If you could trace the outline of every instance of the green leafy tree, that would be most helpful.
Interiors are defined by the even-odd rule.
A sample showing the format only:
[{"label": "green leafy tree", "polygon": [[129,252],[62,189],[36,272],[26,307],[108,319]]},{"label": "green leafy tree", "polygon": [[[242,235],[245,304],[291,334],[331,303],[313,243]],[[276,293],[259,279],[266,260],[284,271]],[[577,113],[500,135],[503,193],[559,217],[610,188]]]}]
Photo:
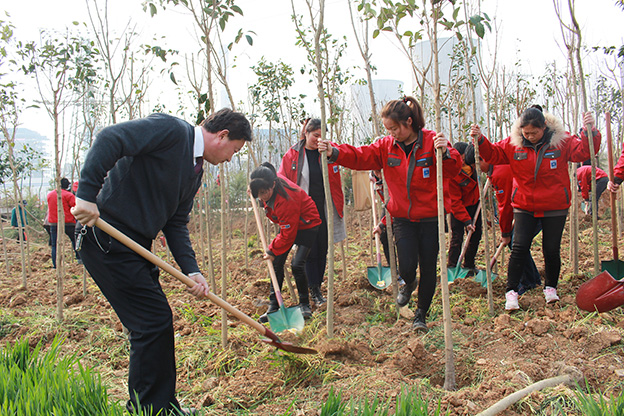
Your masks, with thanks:
[{"label": "green leafy tree", "polygon": [[[41,32],[39,44],[32,43],[22,55],[29,60],[29,65],[25,68],[27,73],[34,74],[44,108],[54,123],[54,154],[56,181],[58,218],[57,226],[59,230],[63,229],[65,224],[60,182],[62,175],[61,165],[64,148],[67,144],[61,131],[60,126],[65,110],[76,103],[84,92],[81,86],[92,82],[96,76],[96,53],[93,42],[77,34],[73,34],[68,29],[63,35],[51,32]],[[63,318],[63,238],[59,238],[57,242],[57,318],[60,322]]]},{"label": "green leafy tree", "polygon": [[[24,208],[22,203],[23,199],[21,189],[19,185],[19,177],[25,166],[20,163],[15,154],[15,138],[20,115],[24,105],[24,99],[19,96],[17,83],[6,79],[7,74],[20,68],[17,58],[10,56],[9,50],[24,51],[31,45],[19,43],[14,37],[14,26],[9,22],[0,20],[0,130],[3,136],[2,145],[7,150],[6,154],[2,159],[0,168],[3,179],[7,173],[12,177],[13,187],[13,198],[17,212],[23,212]],[[18,221],[18,232],[20,244],[22,271],[22,287],[26,289],[28,271],[30,262],[26,259],[27,252],[24,248],[26,243],[23,239],[24,234],[23,229],[24,225],[22,221]],[[6,248],[3,241],[3,246],[6,265]]]}]

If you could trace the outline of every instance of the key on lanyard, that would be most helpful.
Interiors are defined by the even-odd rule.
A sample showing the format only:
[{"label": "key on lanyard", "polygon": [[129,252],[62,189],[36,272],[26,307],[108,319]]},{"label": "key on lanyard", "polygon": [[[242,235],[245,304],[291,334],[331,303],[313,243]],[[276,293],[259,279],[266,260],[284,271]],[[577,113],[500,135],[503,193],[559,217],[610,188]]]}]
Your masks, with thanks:
[{"label": "key on lanyard", "polygon": [[88,227],[84,226],[76,237],[75,246],[75,251],[79,252],[81,249],[83,238],[86,234],[87,232],[87,228]]}]

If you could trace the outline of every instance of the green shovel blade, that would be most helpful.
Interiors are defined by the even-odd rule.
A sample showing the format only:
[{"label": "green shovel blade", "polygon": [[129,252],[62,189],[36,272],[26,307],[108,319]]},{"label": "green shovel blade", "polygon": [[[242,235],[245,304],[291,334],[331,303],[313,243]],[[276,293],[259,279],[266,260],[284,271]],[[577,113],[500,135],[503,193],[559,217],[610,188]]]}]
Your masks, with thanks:
[{"label": "green shovel blade", "polygon": [[468,273],[469,273],[470,269],[462,268],[459,265],[454,267],[450,268],[447,269],[447,274],[448,282],[451,283],[455,281],[456,279],[465,278]]},{"label": "green shovel blade", "polygon": [[304,327],[304,319],[299,307],[291,307],[287,308],[282,305],[278,311],[268,314],[268,319],[270,327],[273,332],[278,333],[289,330],[301,331]]},{"label": "green shovel blade", "polygon": [[611,276],[617,280],[621,279],[624,275],[624,262],[619,260],[611,260],[607,261],[601,261],[601,271],[608,271]]},{"label": "green shovel blade", "polygon": [[390,267],[382,267],[380,264],[376,267],[367,267],[367,275],[368,279],[372,286],[376,288],[381,290],[386,288],[390,286],[392,281],[391,272]]},{"label": "green shovel blade", "polygon": [[[479,270],[475,276],[474,279],[477,283],[481,284],[482,287],[487,288],[487,272],[484,270]],[[492,272],[491,275],[491,279],[493,283],[495,279],[496,279],[498,275],[497,274]]]}]

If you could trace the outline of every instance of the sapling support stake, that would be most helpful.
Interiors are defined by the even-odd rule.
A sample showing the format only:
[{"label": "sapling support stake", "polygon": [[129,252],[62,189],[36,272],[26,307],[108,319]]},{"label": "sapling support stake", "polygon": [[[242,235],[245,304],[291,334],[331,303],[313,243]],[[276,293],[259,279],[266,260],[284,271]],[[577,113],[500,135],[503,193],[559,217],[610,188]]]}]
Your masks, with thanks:
[{"label": "sapling support stake", "polygon": [[[445,375],[444,390],[456,390],[456,385],[453,346],[451,314],[449,288],[447,278],[447,266],[446,245],[444,201],[443,169],[442,165],[443,157],[443,149],[437,147],[436,152],[436,185],[438,217],[439,252],[440,270],[440,275],[444,277],[440,279],[442,292],[443,314],[445,349]],[[441,11],[439,2],[432,0],[433,28],[433,34],[431,42],[434,66],[434,83],[433,87],[435,100],[434,102],[436,131],[439,133],[441,129],[440,77],[439,72],[439,54],[437,33],[438,18]]]}]

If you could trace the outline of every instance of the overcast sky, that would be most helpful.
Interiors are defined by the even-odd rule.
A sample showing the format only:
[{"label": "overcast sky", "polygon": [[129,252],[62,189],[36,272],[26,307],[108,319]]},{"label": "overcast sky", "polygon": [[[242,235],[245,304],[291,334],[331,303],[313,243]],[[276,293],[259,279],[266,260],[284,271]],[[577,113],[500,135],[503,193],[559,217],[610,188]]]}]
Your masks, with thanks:
[{"label": "overcast sky", "polygon": [[[552,2],[548,0],[525,0],[521,2],[508,0],[482,0],[482,10],[489,14],[500,28],[499,39],[499,59],[508,66],[513,66],[520,56],[524,72],[540,75],[545,63],[557,59],[565,66],[565,55],[560,46],[561,33]],[[254,46],[241,46],[234,51],[236,67],[230,73],[236,101],[245,99],[247,86],[255,82],[248,69],[263,56],[269,61],[283,60],[297,71],[306,60],[301,48],[295,46],[294,25],[290,19],[292,13],[290,0],[237,0],[246,16],[232,20],[230,27],[254,31]],[[156,18],[151,18],[142,9],[142,0],[109,0],[110,18],[120,28],[130,17],[147,42],[155,35],[164,36],[163,46],[182,51],[197,50],[197,43],[194,39],[191,20],[176,8],[170,8],[166,13],[160,12]],[[16,26],[16,37],[21,40],[36,40],[39,29],[63,29],[75,21],[88,22],[85,0],[28,0],[16,1],[2,0],[2,8],[11,15],[8,19]],[[624,12],[615,5],[615,0],[577,0],[577,17],[582,28],[585,45],[624,45]],[[405,58],[388,35],[382,35],[371,43],[373,64],[377,66],[376,79],[396,79],[404,82],[408,90],[411,83],[411,70]],[[353,37],[346,0],[326,0],[326,25],[332,35]],[[355,44],[349,42],[348,56],[342,63],[343,68],[361,65],[361,58]],[[31,110],[27,110],[22,118],[25,127],[32,128],[38,116]],[[297,13],[304,14],[304,0],[296,0]],[[311,87],[299,85],[293,88],[294,93]],[[356,77],[363,78],[363,73],[355,69]],[[493,41],[495,35],[487,34],[488,41]],[[178,107],[172,103],[167,107],[171,109]],[[50,131],[40,132],[51,137]]]}]

